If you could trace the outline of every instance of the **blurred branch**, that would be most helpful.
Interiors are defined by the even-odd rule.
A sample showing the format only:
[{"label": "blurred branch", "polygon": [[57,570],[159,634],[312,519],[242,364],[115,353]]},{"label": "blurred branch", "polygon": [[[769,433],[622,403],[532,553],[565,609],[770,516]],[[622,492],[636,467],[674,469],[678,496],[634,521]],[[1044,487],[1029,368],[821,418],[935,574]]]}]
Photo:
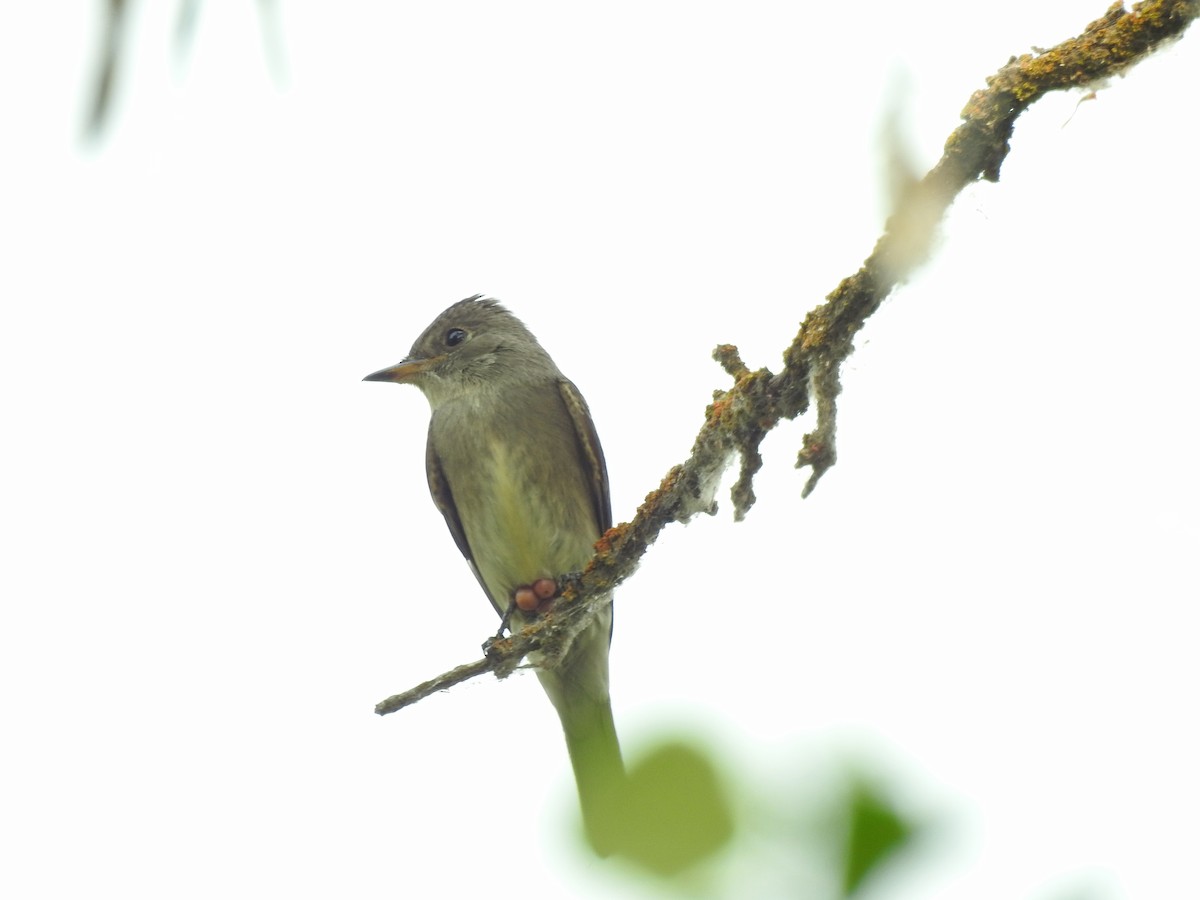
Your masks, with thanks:
[{"label": "blurred branch", "polygon": [[1118,2],[1077,36],[1051,49],[1015,57],[985,81],[988,87],[974,92],[961,114],[963,122],[947,139],[942,158],[921,180],[911,179],[898,194],[896,207],[875,247],[858,272],[842,281],[821,305],[808,314],[784,355],[784,368],[777,375],[764,368],[750,371],[733,345],[718,346],[713,355],[735,382],[729,389],[716,391],[687,461],[671,469],[656,490],[649,494],[632,521],[610,529],[596,545],[596,554],[584,572],[561,580],[562,597],[548,615],[511,637],[494,639],[485,645],[485,658],[378,703],[376,713],[387,714],[488,670],[504,678],[534,649],[542,652],[541,665],[553,668],[597,609],[611,602],[612,590],[634,572],[642,556],[668,522],[685,522],[698,512],[715,512],[714,494],[721,475],[737,455],[741,461],[740,475],[732,490],[735,518],[742,519],[755,501],[751,480],[763,463],[759,448],[765,435],[783,419],[793,419],[816,403],[816,429],[805,435],[796,466],[812,469],[801,496],[807,496],[835,461],[836,399],[840,389],[840,365],[851,354],[853,337],[896,286],[927,258],[938,226],[955,195],[976,180],[998,181],[1015,123],[1022,112],[1048,92],[1072,88],[1094,88],[1096,83],[1121,73],[1182,34],[1200,14],[1200,0],[1148,0],[1126,12]]},{"label": "blurred branch", "polygon": [[[115,93],[119,83],[118,77],[125,64],[124,39],[128,26],[131,3],[127,0],[104,0],[105,9],[99,58],[93,82],[92,97],[84,128],[84,136],[91,141],[100,138],[112,119]],[[277,80],[283,78],[283,57],[277,0],[257,0],[263,43],[263,52]],[[181,59],[185,56],[194,42],[202,0],[179,0],[174,29],[175,52]]]},{"label": "blurred branch", "polygon": [[193,44],[198,22],[201,5],[201,0],[180,0],[175,21],[175,54],[181,58],[185,57]]},{"label": "blurred branch", "polygon": [[127,0],[107,0],[103,34],[97,71],[94,80],[92,99],[85,124],[85,135],[93,139],[100,134],[110,115],[113,93],[117,78],[118,65],[122,57],[121,46],[127,20],[129,5]]}]

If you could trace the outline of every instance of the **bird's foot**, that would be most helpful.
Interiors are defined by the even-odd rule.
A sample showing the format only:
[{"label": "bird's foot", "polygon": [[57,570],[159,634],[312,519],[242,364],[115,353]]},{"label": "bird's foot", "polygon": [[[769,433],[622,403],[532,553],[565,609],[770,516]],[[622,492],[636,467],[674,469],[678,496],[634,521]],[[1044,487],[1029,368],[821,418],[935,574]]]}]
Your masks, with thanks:
[{"label": "bird's foot", "polygon": [[543,613],[549,610],[558,594],[558,587],[556,582],[549,578],[541,578],[528,585],[519,586],[514,592],[513,603],[520,610],[527,613]]},{"label": "bird's foot", "polygon": [[[517,607],[514,601],[510,601],[507,608],[502,617],[500,626],[493,638],[488,640],[494,642],[503,639],[505,630],[509,629],[512,618]],[[485,644],[485,652],[487,649],[487,644]]]}]

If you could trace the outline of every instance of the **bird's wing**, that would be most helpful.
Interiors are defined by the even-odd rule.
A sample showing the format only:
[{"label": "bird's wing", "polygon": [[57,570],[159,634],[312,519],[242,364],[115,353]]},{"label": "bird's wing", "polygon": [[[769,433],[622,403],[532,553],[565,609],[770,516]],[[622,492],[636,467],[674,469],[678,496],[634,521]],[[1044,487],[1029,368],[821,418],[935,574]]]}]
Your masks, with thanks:
[{"label": "bird's wing", "polygon": [[599,439],[585,401],[573,383],[563,378],[558,384],[560,394],[574,429],[581,461],[589,478],[598,531],[597,536],[601,535],[612,526],[611,504],[606,466]]},{"label": "bird's wing", "polygon": [[476,565],[449,485],[433,445],[432,435],[427,443],[426,468],[428,485],[434,504],[443,516],[457,547],[463,555],[485,594],[501,616],[505,615],[505,610],[501,609],[489,591]]}]

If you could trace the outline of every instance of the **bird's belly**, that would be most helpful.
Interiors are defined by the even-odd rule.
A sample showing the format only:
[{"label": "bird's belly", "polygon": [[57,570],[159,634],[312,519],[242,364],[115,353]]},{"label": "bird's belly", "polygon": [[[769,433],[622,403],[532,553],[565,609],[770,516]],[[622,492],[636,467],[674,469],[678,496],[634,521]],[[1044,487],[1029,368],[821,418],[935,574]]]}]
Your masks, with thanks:
[{"label": "bird's belly", "polygon": [[568,490],[548,491],[545,462],[530,454],[518,454],[502,444],[492,444],[477,462],[471,500],[467,500],[467,509],[459,502],[460,516],[476,565],[490,593],[500,607],[505,609],[514,589],[542,578],[553,578],[581,568],[590,559],[597,534],[591,505],[581,480],[557,485]]}]

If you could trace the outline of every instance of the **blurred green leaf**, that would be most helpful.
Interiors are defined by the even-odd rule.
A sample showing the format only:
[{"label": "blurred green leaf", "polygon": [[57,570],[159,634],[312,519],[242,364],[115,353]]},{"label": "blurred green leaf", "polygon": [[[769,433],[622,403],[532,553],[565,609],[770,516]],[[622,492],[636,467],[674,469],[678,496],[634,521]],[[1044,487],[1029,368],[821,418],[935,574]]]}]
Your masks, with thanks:
[{"label": "blurred green leaf", "polygon": [[856,893],[870,874],[901,851],[912,839],[916,832],[914,825],[901,816],[886,797],[874,787],[858,779],[852,787],[848,802],[848,824],[842,874],[843,897],[851,897]]},{"label": "blurred green leaf", "polygon": [[712,759],[693,745],[681,742],[668,742],[654,749],[630,769],[620,802],[614,806],[608,825],[613,831],[607,836],[616,853],[645,869],[664,877],[675,875],[713,856],[728,843],[733,833],[733,818],[728,798],[720,783],[717,768]]}]

